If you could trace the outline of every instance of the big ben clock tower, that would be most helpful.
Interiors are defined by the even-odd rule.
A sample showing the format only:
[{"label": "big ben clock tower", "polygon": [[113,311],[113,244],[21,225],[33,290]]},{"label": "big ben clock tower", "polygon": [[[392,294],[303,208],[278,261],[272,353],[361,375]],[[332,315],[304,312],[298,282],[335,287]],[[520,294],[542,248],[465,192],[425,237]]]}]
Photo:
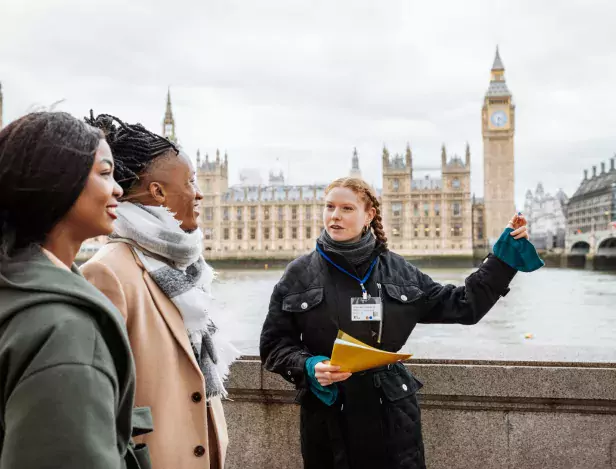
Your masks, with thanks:
[{"label": "big ben clock tower", "polygon": [[514,149],[515,107],[512,103],[512,96],[507,86],[504,75],[504,67],[497,47],[494,62],[492,67],[490,84],[485,96],[482,111],[482,130],[484,150],[484,190],[486,235],[491,247],[496,242],[509,221],[515,213],[514,178]]}]

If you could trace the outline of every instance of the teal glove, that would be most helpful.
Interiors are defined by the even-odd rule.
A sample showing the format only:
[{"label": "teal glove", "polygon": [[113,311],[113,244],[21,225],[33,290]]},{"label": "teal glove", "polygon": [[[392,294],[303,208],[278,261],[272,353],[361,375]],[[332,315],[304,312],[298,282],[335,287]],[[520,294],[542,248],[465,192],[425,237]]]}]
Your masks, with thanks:
[{"label": "teal glove", "polygon": [[514,230],[510,228],[506,228],[498,240],[495,244],[493,249],[494,255],[514,269],[524,272],[531,272],[537,270],[545,265],[543,261],[539,256],[533,244],[527,238],[515,239],[509,234]]},{"label": "teal glove", "polygon": [[305,363],[305,368],[308,376],[309,388],[322,402],[329,406],[330,406],[336,401],[338,394],[338,387],[335,383],[324,388],[317,380],[315,376],[315,365],[320,362],[328,360],[330,358],[323,356],[314,356],[307,359]]}]

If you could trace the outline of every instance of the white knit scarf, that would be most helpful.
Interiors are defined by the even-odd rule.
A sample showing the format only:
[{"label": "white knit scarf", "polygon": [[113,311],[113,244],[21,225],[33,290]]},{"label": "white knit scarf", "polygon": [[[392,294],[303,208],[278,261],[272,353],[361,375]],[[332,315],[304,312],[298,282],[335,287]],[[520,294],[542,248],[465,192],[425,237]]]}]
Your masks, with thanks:
[{"label": "white knit scarf", "polygon": [[110,242],[124,242],[131,245],[134,251],[154,281],[174,304],[180,312],[197,361],[205,378],[207,399],[218,396],[227,397],[223,383],[228,374],[230,365],[241,354],[222,333],[215,324],[213,318],[211,287],[216,272],[202,258],[202,232],[198,229],[189,233],[183,231],[180,227],[180,223],[167,208],[141,205],[125,202],[119,204],[117,211],[118,218],[114,225],[114,232],[110,238]]}]

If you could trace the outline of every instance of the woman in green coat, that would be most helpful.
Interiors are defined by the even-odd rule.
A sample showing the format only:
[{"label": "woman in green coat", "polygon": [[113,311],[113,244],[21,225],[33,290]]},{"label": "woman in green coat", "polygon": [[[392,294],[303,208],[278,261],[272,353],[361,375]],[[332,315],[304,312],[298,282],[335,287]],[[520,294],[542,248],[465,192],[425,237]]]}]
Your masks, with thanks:
[{"label": "woman in green coat", "polygon": [[130,443],[131,432],[148,432],[147,408],[142,411],[140,424],[132,420],[135,380],[133,360],[122,318],[114,306],[79,274],[73,263],[83,241],[92,237],[111,233],[118,198],[123,192],[113,178],[114,160],[101,132],[65,113],[40,112],[25,115],[0,131],[0,469],[71,468],[105,469],[147,467],[147,448],[136,448]]}]

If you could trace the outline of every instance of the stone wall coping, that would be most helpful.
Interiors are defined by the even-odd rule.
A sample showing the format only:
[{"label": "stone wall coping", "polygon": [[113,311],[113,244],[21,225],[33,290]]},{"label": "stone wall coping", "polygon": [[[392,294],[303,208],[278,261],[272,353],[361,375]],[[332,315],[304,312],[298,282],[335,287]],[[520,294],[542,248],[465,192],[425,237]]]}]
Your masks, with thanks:
[{"label": "stone wall coping", "polygon": [[[425,386],[419,392],[427,399],[456,399],[462,397],[466,399],[517,399],[587,401],[613,401],[616,406],[616,363],[507,362],[499,361],[431,360],[421,360],[409,360],[405,364],[409,369]],[[233,364],[227,386],[232,397],[250,391],[253,396],[278,393],[289,394],[295,392],[295,388],[280,377],[263,369],[259,357],[245,356]]]}]

